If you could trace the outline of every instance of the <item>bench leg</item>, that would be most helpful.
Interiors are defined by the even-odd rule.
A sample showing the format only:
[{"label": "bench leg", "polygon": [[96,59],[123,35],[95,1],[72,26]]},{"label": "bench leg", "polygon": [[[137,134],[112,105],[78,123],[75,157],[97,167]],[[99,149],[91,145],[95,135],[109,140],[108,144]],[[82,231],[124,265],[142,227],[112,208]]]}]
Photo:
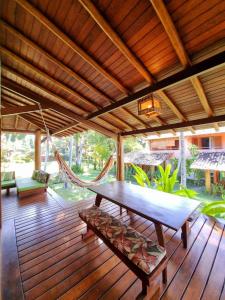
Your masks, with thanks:
[{"label": "bench leg", "polygon": [[7,188],[6,191],[6,195],[9,196],[10,192],[10,188]]},{"label": "bench leg", "polygon": [[165,268],[162,272],[162,280],[165,285],[167,282],[167,268]]},{"label": "bench leg", "polygon": [[159,280],[153,282],[148,286],[144,283],[142,281],[142,290],[140,294],[138,295],[136,299],[139,300],[148,300],[155,299],[153,300],[159,299],[160,295],[160,284]]},{"label": "bench leg", "polygon": [[86,232],[82,233],[82,240],[84,240],[94,235],[95,235],[93,231],[89,228],[87,226]]}]

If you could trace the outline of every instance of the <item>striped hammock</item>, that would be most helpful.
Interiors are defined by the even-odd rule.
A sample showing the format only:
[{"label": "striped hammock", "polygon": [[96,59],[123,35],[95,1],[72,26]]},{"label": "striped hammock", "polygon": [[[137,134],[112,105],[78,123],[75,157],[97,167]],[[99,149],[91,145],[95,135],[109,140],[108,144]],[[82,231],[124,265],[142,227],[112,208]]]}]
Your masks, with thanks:
[{"label": "striped hammock", "polygon": [[101,183],[101,182],[105,177],[113,166],[114,162],[113,156],[110,156],[110,157],[102,170],[99,174],[94,180],[88,181],[82,180],[77,177],[72,171],[65,161],[56,149],[54,153],[55,154],[55,158],[59,166],[60,171],[62,171],[72,183],[77,185],[81,187],[88,187],[92,185],[97,185]]}]

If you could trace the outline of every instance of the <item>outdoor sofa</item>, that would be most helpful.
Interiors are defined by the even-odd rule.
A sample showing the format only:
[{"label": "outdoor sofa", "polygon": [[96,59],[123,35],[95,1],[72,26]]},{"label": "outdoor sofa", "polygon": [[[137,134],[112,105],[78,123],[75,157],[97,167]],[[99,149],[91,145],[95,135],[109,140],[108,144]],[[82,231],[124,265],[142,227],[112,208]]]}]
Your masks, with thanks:
[{"label": "outdoor sofa", "polygon": [[17,195],[18,193],[19,198],[20,198],[32,195],[33,194],[40,194],[46,192],[48,186],[49,176],[51,176],[47,173],[43,171],[39,170],[34,170],[31,178],[26,178],[16,179]]},{"label": "outdoor sofa", "polygon": [[1,189],[6,189],[7,191],[7,195],[9,195],[10,189],[11,188],[12,188],[16,187],[15,172],[16,171],[9,171],[7,172],[1,172]]}]

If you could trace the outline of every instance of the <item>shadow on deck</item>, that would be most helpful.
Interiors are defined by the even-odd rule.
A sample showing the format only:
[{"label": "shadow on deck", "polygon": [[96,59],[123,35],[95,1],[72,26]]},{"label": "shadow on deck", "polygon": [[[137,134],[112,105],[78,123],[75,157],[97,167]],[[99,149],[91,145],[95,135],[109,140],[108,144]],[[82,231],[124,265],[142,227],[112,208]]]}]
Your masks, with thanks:
[{"label": "shadow on deck", "polygon": [[[129,300],[134,299],[141,292],[141,282],[98,238],[92,237],[85,242],[81,240],[81,233],[85,226],[78,216],[78,210],[93,203],[93,199],[72,203],[68,203],[58,196],[51,190],[44,196],[34,196],[19,201],[14,190],[9,197],[3,195],[3,226],[2,231],[3,266],[2,286],[4,299],[43,299],[49,300],[54,299],[118,299]],[[195,300],[200,299],[208,300],[225,299],[225,273],[224,269],[225,263],[225,235],[224,226],[200,216],[192,225],[187,249],[183,249],[179,233],[165,227],[166,249],[170,258],[168,266],[168,285],[161,287],[161,299],[168,299],[172,300],[185,299]],[[129,216],[125,212],[120,216],[119,207],[105,200],[101,206],[107,212],[129,224],[152,239],[157,239],[152,223],[138,216],[132,217],[132,224]]]}]

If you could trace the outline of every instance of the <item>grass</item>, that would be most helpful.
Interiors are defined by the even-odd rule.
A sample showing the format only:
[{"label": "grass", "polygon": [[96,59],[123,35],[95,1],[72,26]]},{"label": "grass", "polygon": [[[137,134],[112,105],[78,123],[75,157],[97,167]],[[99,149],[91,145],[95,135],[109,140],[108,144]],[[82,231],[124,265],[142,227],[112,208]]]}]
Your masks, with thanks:
[{"label": "grass", "polygon": [[[85,188],[78,187],[77,185],[69,183],[69,181],[67,184],[61,183],[56,183],[50,182],[50,187],[57,193],[66,200],[71,201],[77,201],[90,198],[90,197],[94,197],[96,195],[94,193]],[[100,171],[98,170],[88,169],[90,170],[84,170],[86,171],[82,174],[77,175],[80,179],[89,181],[94,179],[98,175]],[[108,175],[102,182],[102,183],[114,181],[115,180],[115,176],[108,174]],[[67,185],[67,187],[64,186]]]}]

